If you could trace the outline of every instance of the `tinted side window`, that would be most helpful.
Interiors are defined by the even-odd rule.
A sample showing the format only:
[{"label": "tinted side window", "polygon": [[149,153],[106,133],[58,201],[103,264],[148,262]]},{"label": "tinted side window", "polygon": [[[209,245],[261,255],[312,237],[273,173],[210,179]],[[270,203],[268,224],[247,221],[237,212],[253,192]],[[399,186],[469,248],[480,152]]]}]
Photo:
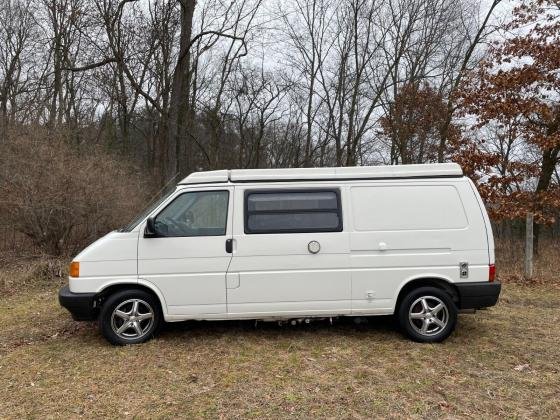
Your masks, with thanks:
[{"label": "tinted side window", "polygon": [[282,233],[315,232],[334,232],[342,230],[342,219],[339,192],[334,190],[296,190],[292,191],[250,191],[246,193],[245,206],[245,233]]},{"label": "tinted side window", "polygon": [[225,235],[226,231],[229,191],[205,191],[201,192],[190,192],[182,194],[176,198],[155,217],[155,225],[157,233],[162,236],[179,237],[206,236],[216,236]]}]

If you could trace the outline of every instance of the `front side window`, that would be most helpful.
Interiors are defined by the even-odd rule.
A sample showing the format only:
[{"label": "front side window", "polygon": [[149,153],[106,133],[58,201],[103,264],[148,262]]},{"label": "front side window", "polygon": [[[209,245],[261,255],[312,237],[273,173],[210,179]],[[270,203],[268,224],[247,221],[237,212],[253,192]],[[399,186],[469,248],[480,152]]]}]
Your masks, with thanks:
[{"label": "front side window", "polygon": [[226,234],[227,218],[229,191],[213,191],[191,192],[182,194],[177,197],[155,217],[155,228],[158,236],[179,237],[208,236],[220,236]]},{"label": "front side window", "polygon": [[339,191],[333,190],[294,190],[292,191],[247,191],[245,198],[245,233],[300,233],[311,232],[336,232],[342,230],[342,220]]}]

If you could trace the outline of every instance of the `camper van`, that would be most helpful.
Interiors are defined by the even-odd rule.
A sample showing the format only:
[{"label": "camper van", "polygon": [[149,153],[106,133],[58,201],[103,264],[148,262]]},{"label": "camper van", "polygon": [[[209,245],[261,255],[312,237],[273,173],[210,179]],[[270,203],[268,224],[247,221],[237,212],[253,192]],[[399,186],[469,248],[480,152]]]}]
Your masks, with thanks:
[{"label": "camper van", "polygon": [[78,320],[97,320],[102,334],[110,343],[118,345],[141,343],[155,335],[162,323],[190,320],[231,320],[248,319],[294,323],[348,316],[359,317],[394,314],[407,337],[420,342],[439,342],[449,336],[455,328],[458,314],[496,305],[501,285],[495,279],[494,242],[489,218],[475,186],[457,164],[437,164],[363,167],[225,170],[193,173],[180,182],[177,187],[128,225],[97,240],[77,255],[70,264],[69,283],[59,291],[59,302]]}]

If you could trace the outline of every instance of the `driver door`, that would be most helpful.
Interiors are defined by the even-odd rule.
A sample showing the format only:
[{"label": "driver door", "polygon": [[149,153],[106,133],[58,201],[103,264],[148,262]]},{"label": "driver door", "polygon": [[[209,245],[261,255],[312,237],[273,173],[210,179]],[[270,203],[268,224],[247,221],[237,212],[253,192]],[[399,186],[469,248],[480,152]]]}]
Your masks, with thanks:
[{"label": "driver door", "polygon": [[144,224],[140,235],[138,249],[138,270],[139,278],[151,283],[159,289],[164,297],[168,315],[176,315],[194,317],[211,317],[226,313],[226,274],[232,255],[226,251],[226,240],[232,237],[233,186],[208,190],[193,190],[182,192],[154,216],[155,237],[144,237]]}]

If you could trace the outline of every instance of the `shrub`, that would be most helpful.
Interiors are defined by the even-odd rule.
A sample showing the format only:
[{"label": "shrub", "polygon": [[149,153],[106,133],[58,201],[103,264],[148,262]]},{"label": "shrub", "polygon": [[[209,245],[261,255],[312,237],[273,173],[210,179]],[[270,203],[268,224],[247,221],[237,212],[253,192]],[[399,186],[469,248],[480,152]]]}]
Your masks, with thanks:
[{"label": "shrub", "polygon": [[117,161],[115,157],[103,152],[97,148],[80,149],[69,143],[63,134],[49,136],[45,129],[39,127],[10,136],[10,140],[0,145],[0,216],[3,223],[11,224],[15,230],[22,233],[44,252],[53,255],[73,253],[99,236],[122,225],[141,209],[147,198],[146,184],[141,181],[138,172],[128,164]]}]

